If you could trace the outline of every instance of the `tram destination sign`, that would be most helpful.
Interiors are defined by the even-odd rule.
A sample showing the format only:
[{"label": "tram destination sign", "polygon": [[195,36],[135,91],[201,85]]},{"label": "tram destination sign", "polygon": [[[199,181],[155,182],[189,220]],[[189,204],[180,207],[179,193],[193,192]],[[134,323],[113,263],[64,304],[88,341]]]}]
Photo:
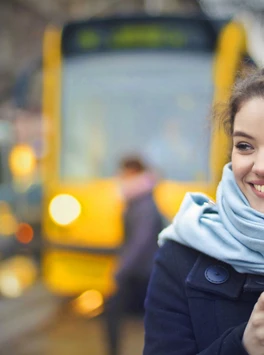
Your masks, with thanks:
[{"label": "tram destination sign", "polygon": [[116,50],[157,49],[172,49],[170,50],[180,49],[210,51],[214,50],[216,40],[213,26],[208,19],[198,18],[155,18],[149,17],[147,18],[141,18],[127,19],[121,18],[98,20],[93,20],[84,22],[72,23],[64,27],[62,35],[62,52],[64,56],[74,56],[80,54],[102,51]]}]

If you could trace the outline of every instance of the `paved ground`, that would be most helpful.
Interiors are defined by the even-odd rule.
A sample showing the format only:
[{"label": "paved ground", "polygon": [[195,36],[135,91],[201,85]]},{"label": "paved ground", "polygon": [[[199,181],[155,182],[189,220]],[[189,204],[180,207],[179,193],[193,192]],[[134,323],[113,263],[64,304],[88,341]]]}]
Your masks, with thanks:
[{"label": "paved ground", "polygon": [[[41,332],[33,333],[25,338],[13,348],[9,349],[9,355],[11,350],[13,355],[56,355],[60,354],[67,355],[107,355],[105,347],[100,319],[87,320],[72,316],[73,315],[65,315],[55,324]],[[122,355],[141,355],[143,346],[143,330],[142,321],[138,319],[131,319],[131,318],[126,321],[124,328],[124,334],[122,350]]]},{"label": "paved ground", "polygon": [[[48,297],[43,294],[47,291],[43,291],[39,285],[20,302],[21,306],[19,309],[19,301],[0,304],[0,322],[2,319],[2,324],[1,329],[5,329],[3,333],[8,340],[1,348],[0,354],[3,355],[75,355],[107,355],[102,325],[102,321],[100,317],[88,320],[73,313],[73,311],[67,306],[62,310]],[[141,355],[143,347],[143,326],[142,319],[136,317],[128,316],[124,326],[122,340],[122,355]],[[3,314],[8,315],[7,319],[12,318],[14,321],[5,327],[3,316],[1,318],[1,308],[6,310]],[[42,296],[46,300],[44,303],[38,302],[33,308],[33,298],[41,299]],[[31,324],[30,332],[23,333],[22,331]],[[6,305],[13,308],[13,317],[10,309],[7,313]],[[38,321],[42,319],[41,327],[38,326],[36,319],[38,315]],[[22,336],[16,336],[20,328]]]}]

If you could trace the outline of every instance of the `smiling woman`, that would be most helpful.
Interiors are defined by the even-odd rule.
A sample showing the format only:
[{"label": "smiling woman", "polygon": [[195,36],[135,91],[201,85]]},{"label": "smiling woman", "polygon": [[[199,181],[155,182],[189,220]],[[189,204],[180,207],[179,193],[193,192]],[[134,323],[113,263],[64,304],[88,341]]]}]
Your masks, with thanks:
[{"label": "smiling woman", "polygon": [[176,353],[180,355],[197,354],[209,355],[215,353],[222,355],[231,354],[252,355],[263,354],[264,334],[264,183],[264,70],[251,73],[238,81],[233,90],[228,106],[227,115],[221,123],[228,127],[228,132],[233,138],[231,162],[224,167],[221,181],[218,187],[216,203],[211,202],[206,195],[199,193],[187,193],[172,224],[159,234],[159,250],[149,286],[146,301],[145,327],[146,331],[144,355],[157,355]]}]

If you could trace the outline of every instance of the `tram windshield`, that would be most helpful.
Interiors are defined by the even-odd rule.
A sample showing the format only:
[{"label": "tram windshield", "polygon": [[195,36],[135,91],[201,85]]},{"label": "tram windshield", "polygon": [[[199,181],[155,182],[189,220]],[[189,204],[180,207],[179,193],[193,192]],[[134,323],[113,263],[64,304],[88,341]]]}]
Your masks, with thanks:
[{"label": "tram windshield", "polygon": [[62,180],[87,181],[87,179],[112,177],[115,173],[118,160],[125,154],[137,153],[142,154],[149,163],[161,172],[164,178],[180,181],[209,181],[210,122],[208,118],[213,93],[212,68],[213,55],[209,52],[137,51],[113,52],[101,53],[65,58],[62,67],[62,124],[60,158],[60,174]]}]

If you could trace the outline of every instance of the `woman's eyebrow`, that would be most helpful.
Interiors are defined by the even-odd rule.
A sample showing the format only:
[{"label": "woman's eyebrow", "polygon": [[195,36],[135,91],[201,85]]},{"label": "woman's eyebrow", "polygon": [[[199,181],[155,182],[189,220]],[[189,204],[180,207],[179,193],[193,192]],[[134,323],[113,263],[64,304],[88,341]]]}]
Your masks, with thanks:
[{"label": "woman's eyebrow", "polygon": [[236,131],[231,135],[234,137],[244,137],[250,139],[254,139],[252,136],[242,131]]}]

